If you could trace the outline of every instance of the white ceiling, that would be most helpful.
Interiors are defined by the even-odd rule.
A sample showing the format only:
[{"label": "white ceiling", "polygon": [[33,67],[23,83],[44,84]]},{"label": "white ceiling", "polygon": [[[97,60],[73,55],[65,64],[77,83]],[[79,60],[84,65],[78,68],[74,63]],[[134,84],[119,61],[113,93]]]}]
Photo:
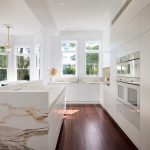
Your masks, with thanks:
[{"label": "white ceiling", "polygon": [[10,24],[14,27],[10,30],[11,35],[24,36],[28,36],[33,35],[38,32],[42,27],[38,21],[35,17],[32,12],[24,1],[25,0],[0,0],[0,33],[2,34],[6,34],[6,28],[4,28],[3,24]]},{"label": "white ceiling", "polygon": [[108,18],[108,13],[111,0],[47,0],[49,8],[50,9],[55,22],[59,30],[73,30],[71,31],[78,30],[100,30],[104,28]]},{"label": "white ceiling", "polygon": [[3,24],[10,24],[14,26],[11,30],[12,35],[17,35],[26,36],[33,35],[43,28],[44,28],[51,33],[53,32],[62,31],[89,31],[104,30],[102,29],[106,27],[106,24],[109,18],[109,12],[110,4],[111,0],[0,0],[0,33],[6,33],[6,29],[3,26]]}]

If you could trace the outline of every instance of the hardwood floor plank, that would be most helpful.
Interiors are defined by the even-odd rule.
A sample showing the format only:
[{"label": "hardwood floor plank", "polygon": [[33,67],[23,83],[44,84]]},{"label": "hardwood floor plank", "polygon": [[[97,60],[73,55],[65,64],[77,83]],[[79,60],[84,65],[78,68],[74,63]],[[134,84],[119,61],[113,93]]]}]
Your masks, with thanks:
[{"label": "hardwood floor plank", "polygon": [[68,105],[67,108],[68,112],[72,112],[67,114],[66,114],[61,130],[56,150],[137,150],[137,149],[134,145],[114,122],[103,109],[100,105]]}]

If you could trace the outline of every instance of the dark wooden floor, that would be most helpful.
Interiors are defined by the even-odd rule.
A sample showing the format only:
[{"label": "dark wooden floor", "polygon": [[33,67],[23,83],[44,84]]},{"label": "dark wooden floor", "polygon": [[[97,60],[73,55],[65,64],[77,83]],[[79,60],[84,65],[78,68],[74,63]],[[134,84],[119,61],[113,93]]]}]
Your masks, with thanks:
[{"label": "dark wooden floor", "polygon": [[101,107],[100,105],[70,105],[66,107],[68,111],[64,120],[58,142],[56,150],[137,150],[137,149],[132,143],[118,127],[110,118]]}]

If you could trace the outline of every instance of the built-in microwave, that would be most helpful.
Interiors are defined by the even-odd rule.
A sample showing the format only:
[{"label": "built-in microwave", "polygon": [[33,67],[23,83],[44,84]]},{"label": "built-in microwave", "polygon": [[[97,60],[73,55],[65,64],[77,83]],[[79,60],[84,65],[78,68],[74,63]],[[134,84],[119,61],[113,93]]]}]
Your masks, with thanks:
[{"label": "built-in microwave", "polygon": [[121,62],[117,63],[117,76],[126,76],[128,67],[128,62]]},{"label": "built-in microwave", "polygon": [[140,78],[140,60],[138,57],[137,59],[131,60],[128,61],[127,68],[127,77],[131,77]]},{"label": "built-in microwave", "polygon": [[117,59],[117,76],[126,76],[128,67],[128,61],[126,60],[128,60],[126,56],[124,57],[120,57],[122,58]]},{"label": "built-in microwave", "polygon": [[135,52],[137,53],[133,53],[133,54],[118,58],[116,61],[117,63],[117,76],[121,76],[130,77],[140,78],[140,52]]}]

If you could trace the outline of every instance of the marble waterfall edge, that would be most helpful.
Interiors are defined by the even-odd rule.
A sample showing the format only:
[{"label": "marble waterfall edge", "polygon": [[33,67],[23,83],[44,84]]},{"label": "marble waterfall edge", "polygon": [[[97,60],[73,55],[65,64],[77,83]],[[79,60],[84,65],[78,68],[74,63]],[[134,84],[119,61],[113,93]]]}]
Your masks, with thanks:
[{"label": "marble waterfall edge", "polygon": [[35,93],[37,94],[29,93],[20,93],[22,94],[15,92],[6,92],[4,93],[0,93],[0,150],[48,150],[48,100],[44,94],[45,93]]}]

